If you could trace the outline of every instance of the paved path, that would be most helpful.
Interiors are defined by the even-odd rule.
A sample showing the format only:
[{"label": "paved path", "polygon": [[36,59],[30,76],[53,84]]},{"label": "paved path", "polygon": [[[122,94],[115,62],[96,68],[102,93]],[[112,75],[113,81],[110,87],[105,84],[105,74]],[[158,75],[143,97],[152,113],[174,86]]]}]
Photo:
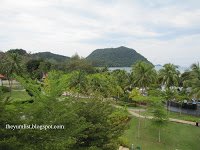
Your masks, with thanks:
[{"label": "paved path", "polygon": [[121,146],[120,145],[119,150],[129,150],[129,148],[126,148]]},{"label": "paved path", "polygon": [[[140,111],[146,111],[144,109],[138,110],[140,109],[128,109],[129,113],[134,116],[137,117],[150,119],[154,119],[153,118],[152,116],[145,116],[147,117],[138,114],[137,112]],[[169,121],[179,123],[193,125],[195,126],[196,124],[196,122],[181,120],[179,119],[169,118]]]}]

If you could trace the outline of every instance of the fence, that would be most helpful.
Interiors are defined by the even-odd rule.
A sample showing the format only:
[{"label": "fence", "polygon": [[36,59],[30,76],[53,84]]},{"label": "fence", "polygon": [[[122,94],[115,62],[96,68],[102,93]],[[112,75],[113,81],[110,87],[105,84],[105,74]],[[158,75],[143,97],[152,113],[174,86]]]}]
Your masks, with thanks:
[{"label": "fence", "polygon": [[[24,89],[22,85],[17,81],[15,80],[13,80],[11,81],[12,89],[20,90]],[[9,81],[7,80],[3,80],[0,82],[0,86],[4,86],[9,87]]]},{"label": "fence", "polygon": [[169,110],[175,112],[180,112],[181,110],[181,113],[188,114],[196,116],[200,116],[200,104],[198,103],[195,104],[191,103],[183,103],[182,105],[179,103],[174,102],[170,102],[170,105]]}]

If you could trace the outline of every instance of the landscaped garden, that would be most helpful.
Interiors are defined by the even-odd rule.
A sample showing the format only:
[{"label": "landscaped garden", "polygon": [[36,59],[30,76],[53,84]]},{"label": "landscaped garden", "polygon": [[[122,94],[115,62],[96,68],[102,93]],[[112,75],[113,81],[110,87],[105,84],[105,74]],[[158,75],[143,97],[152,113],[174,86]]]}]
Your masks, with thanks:
[{"label": "landscaped garden", "polygon": [[161,142],[158,142],[158,130],[156,126],[154,126],[151,120],[146,120],[145,122],[143,118],[141,122],[140,137],[138,139],[137,135],[138,118],[133,117],[131,120],[129,129],[127,129],[122,137],[123,144],[128,147],[131,147],[131,143],[132,145],[133,143],[134,147],[140,146],[143,150],[194,150],[198,150],[200,146],[200,128],[195,126],[188,125],[170,122],[161,130]]},{"label": "landscaped garden", "polygon": [[[143,61],[138,62],[132,66],[132,71],[129,73],[123,70],[118,70],[110,71],[106,68],[95,68],[86,60],[76,55],[71,58],[67,65],[60,69],[56,69],[54,64],[48,61],[29,58],[29,56],[18,54],[18,50],[13,50],[5,53],[0,62],[0,71],[1,75],[0,98],[0,135],[0,149],[13,150],[36,150],[40,149],[45,150],[112,150],[117,149],[120,145],[128,147],[132,146],[148,150],[169,149],[198,150],[200,146],[198,141],[200,141],[200,128],[195,126],[194,121],[190,124],[183,124],[177,123],[181,120],[198,121],[198,117],[174,113],[170,112],[167,104],[172,100],[178,103],[182,103],[186,101],[190,103],[192,98],[198,101],[200,95],[199,88],[200,78],[199,76],[200,68],[199,64],[193,64],[190,71],[185,72],[181,74],[173,64],[167,64],[157,72],[153,65]],[[24,125],[32,125],[41,127],[36,129],[20,129]],[[63,126],[62,130],[51,130],[51,126]],[[11,86],[14,79],[19,85]],[[173,122],[171,118],[181,119]],[[182,90],[177,89],[181,86]]]}]

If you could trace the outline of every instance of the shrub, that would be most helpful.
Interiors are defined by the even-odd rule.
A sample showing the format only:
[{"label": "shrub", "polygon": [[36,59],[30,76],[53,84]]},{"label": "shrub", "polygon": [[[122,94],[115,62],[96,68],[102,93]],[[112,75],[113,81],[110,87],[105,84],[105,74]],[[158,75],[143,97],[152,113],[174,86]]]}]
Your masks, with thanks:
[{"label": "shrub", "polygon": [[10,88],[5,86],[0,86],[0,90],[4,93],[10,92]]},{"label": "shrub", "polygon": [[129,147],[129,143],[127,138],[123,137],[121,137],[120,136],[119,141],[120,146],[127,147]]}]

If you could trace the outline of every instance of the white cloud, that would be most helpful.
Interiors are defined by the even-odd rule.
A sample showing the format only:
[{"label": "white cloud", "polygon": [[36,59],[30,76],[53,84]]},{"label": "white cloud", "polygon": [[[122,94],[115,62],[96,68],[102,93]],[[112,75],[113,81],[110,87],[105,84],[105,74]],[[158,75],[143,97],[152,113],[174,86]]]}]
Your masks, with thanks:
[{"label": "white cloud", "polygon": [[199,18],[200,14],[199,4],[198,0],[176,0],[178,1],[170,0],[163,1],[157,0],[150,1],[146,0],[141,1],[139,0],[91,0],[16,0],[0,0],[0,50],[6,50],[12,48],[23,48],[33,52],[44,51],[50,51],[70,56],[76,52],[83,56],[87,56],[91,51],[97,48],[112,47],[116,47],[121,45],[128,46],[137,50],[143,54],[154,63],[165,63],[170,61],[179,65],[186,65],[195,61],[200,60],[200,56],[197,52],[200,47],[199,40],[200,32],[200,22]]}]

